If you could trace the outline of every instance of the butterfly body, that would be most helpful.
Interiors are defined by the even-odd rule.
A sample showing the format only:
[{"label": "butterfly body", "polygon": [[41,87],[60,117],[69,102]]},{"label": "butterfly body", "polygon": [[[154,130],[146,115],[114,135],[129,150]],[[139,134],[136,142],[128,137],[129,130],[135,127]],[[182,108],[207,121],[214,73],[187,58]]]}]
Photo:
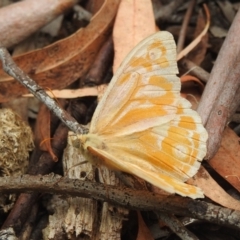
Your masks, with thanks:
[{"label": "butterfly body", "polygon": [[123,171],[137,176],[170,193],[176,193],[194,198],[203,197],[202,189],[183,183],[195,174],[199,168],[202,160],[206,153],[207,132],[202,125],[201,120],[197,113],[191,109],[191,104],[180,96],[180,80],[176,75],[178,71],[176,61],[176,47],[172,35],[167,32],[158,32],[139,43],[128,55],[114,76],[96,110],[93,117],[88,134],[79,136],[82,148],[86,155],[91,155],[94,163],[103,164],[113,169]]}]

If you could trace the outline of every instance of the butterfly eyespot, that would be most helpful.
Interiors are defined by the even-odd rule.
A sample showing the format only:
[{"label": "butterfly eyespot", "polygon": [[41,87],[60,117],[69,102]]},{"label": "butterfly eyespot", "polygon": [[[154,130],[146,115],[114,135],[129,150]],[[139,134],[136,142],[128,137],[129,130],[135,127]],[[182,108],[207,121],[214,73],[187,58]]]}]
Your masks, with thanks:
[{"label": "butterfly eyespot", "polygon": [[187,156],[189,151],[187,147],[179,144],[180,145],[176,145],[173,149],[174,149],[174,154],[177,158],[181,159],[185,159]]},{"label": "butterfly eyespot", "polygon": [[159,49],[156,48],[154,49],[149,50],[149,56],[152,61],[156,60],[161,58],[162,54],[162,51]]}]

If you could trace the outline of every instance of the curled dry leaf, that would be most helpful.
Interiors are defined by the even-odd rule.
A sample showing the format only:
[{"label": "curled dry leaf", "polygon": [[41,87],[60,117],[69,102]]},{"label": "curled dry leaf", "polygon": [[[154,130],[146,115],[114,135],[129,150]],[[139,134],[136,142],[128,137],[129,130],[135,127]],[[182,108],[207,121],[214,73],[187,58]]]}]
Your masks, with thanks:
[{"label": "curled dry leaf", "polygon": [[206,24],[204,28],[200,34],[186,47],[177,55],[177,60],[179,60],[185,56],[190,52],[201,42],[202,37],[204,37],[208,30],[210,25],[210,14],[208,9],[206,5],[203,5],[205,10],[206,16]]},{"label": "curled dry leaf", "polygon": [[39,113],[37,118],[37,122],[35,130],[35,142],[37,146],[40,150],[45,151],[47,151],[51,156],[54,161],[58,161],[58,159],[54,152],[52,148],[51,142],[50,123],[50,112],[46,105],[42,104],[40,108]]},{"label": "curled dry leaf", "polygon": [[198,78],[191,75],[183,75],[185,76],[181,76],[180,81],[181,79],[181,83],[193,82],[197,84],[197,85],[203,93],[204,87],[204,85]]},{"label": "curled dry leaf", "polygon": [[[38,83],[43,88],[47,87],[51,89],[61,89],[73,82],[80,77],[84,75],[93,61],[96,54],[99,50],[102,44],[107,38],[109,29],[111,28],[118,6],[119,0],[114,1],[106,0],[97,14],[96,13],[87,27],[78,31],[69,37],[57,42],[42,49],[25,54],[14,58],[14,60],[20,68],[24,71]],[[21,95],[27,93],[27,90],[17,82],[6,74],[3,70],[0,70],[0,102],[3,102]]]},{"label": "curled dry leaf", "polygon": [[[188,59],[195,63],[196,65],[200,65],[204,59],[207,51],[208,45],[208,31],[201,39],[199,43],[188,55]],[[206,23],[205,22],[204,16],[202,10],[200,10],[198,16],[197,23],[194,35],[194,36],[196,39],[198,35],[201,34],[202,29],[204,29]]]},{"label": "curled dry leaf", "polygon": [[48,23],[77,3],[77,0],[53,0],[50,2],[47,0],[35,1],[29,0],[25,0],[14,3],[0,9],[0,33],[1,31],[0,40],[2,46],[6,47],[10,47],[20,42],[29,36],[40,28],[44,26]]},{"label": "curled dry leaf", "polygon": [[192,106],[191,108],[195,110],[196,110],[202,93],[204,89],[204,84],[197,78],[191,75],[185,75],[180,78],[182,84],[181,89],[181,96],[185,98],[190,102],[191,102]]}]

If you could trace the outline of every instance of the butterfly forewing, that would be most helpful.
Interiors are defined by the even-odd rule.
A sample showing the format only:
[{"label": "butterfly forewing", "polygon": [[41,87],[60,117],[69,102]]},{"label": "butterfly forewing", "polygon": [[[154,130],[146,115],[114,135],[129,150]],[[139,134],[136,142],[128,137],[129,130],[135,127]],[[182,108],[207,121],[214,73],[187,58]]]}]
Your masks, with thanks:
[{"label": "butterfly forewing", "polygon": [[[177,71],[176,60],[176,51],[174,48],[174,41],[171,35],[165,32],[161,32],[141,42],[137,47],[133,49],[124,61],[113,78],[104,96],[94,114],[90,129],[91,133],[111,134],[111,133],[123,135],[138,131],[144,130],[150,127],[159,125],[174,118],[178,101],[180,86],[179,80],[176,76]],[[117,129],[120,132],[116,133]],[[156,54],[154,55],[155,50]]]},{"label": "butterfly forewing", "polygon": [[172,35],[167,32],[158,32],[138,44],[128,55],[116,73],[94,114],[88,136],[80,136],[84,149],[92,154],[95,158],[111,168],[133,174],[171,193],[175,192],[183,196],[188,196],[194,198],[203,197],[203,193],[199,188],[183,183],[185,181],[196,173],[200,166],[201,161],[206,153],[207,132],[202,125],[201,120],[197,113],[190,109],[191,104],[180,96],[180,81],[176,74],[178,72],[176,62],[176,47]]}]

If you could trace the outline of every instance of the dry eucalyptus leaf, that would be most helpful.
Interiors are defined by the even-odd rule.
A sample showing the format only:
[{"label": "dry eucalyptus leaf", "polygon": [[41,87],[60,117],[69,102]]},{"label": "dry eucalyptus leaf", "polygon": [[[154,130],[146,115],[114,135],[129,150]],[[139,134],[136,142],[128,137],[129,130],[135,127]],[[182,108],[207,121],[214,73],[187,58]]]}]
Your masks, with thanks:
[{"label": "dry eucalyptus leaf", "polygon": [[140,1],[136,0],[128,1],[130,0],[122,0],[119,6],[119,9],[115,21],[113,33],[113,37],[115,52],[113,71],[116,72],[116,70],[119,66],[128,53],[141,41],[150,35],[156,32],[156,28],[152,4],[151,0]]},{"label": "dry eucalyptus leaf", "polygon": [[[119,2],[119,0],[112,1],[110,0],[105,0],[98,13],[94,15],[87,27],[79,30],[74,34],[68,37],[46,47],[20,56],[14,57],[14,60],[19,67],[39,84],[42,88],[61,89],[67,86],[85,74],[91,65],[97,53],[105,40],[107,39],[110,28],[111,29]],[[21,85],[15,80],[4,72],[0,67],[0,102],[4,102],[28,92],[28,90]]]},{"label": "dry eucalyptus leaf", "polygon": [[196,175],[192,178],[187,181],[190,184],[192,184],[199,187],[203,190],[205,196],[209,198],[213,201],[225,207],[236,210],[240,211],[240,201],[237,200],[232,197],[227,193],[224,190],[210,175],[203,167],[200,167],[200,169]]},{"label": "dry eucalyptus leaf", "polygon": [[223,135],[220,148],[219,147],[218,151],[215,156],[208,161],[211,166],[215,169],[215,171],[228,181],[233,187],[239,191],[240,191],[240,171],[239,167],[240,163],[240,153],[239,138],[237,134],[232,130],[230,128],[226,128],[223,133]]}]

